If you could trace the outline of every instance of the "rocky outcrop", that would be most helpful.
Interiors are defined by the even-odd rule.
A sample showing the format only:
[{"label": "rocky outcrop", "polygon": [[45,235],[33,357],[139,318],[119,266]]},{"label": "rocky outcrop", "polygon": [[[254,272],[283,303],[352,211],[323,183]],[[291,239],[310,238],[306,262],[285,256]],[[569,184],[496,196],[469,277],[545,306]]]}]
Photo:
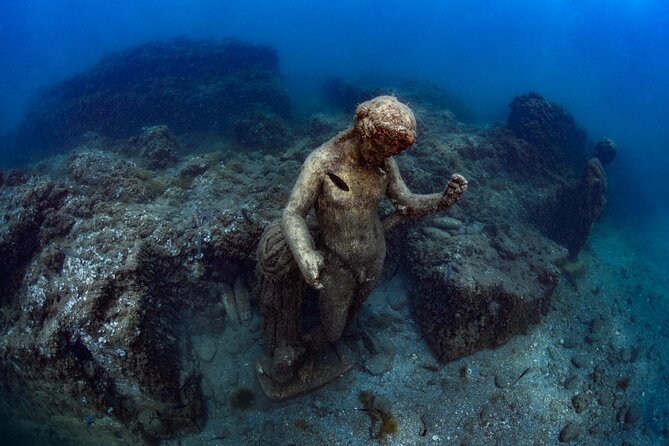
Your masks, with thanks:
[{"label": "rocky outcrop", "polygon": [[[0,227],[0,294],[0,307],[12,301],[23,280],[26,269],[35,254],[39,251],[40,247],[50,243],[52,239],[66,235],[74,223],[73,217],[62,208],[69,193],[65,185],[43,179],[32,180],[27,187],[28,178],[24,178],[21,186],[15,182],[18,171],[8,174],[6,186],[0,189],[2,220]],[[45,259],[47,271],[56,268],[61,261],[56,254]]]},{"label": "rocky outcrop", "polygon": [[519,137],[530,143],[532,147],[526,154],[528,160],[542,165],[551,170],[556,170],[565,165],[574,169],[578,169],[587,155],[588,138],[582,127],[575,121],[574,117],[561,106],[547,100],[538,93],[532,92],[513,99],[509,106],[510,112],[507,121],[507,127]]},{"label": "rocky outcrop", "polygon": [[413,315],[420,325],[427,342],[440,360],[446,362],[468,355],[482,349],[501,345],[514,335],[522,332],[530,325],[538,322],[548,309],[551,295],[557,285],[560,275],[559,264],[567,257],[564,249],[531,230],[493,225],[455,225],[453,220],[437,219],[428,226],[410,232],[407,259],[416,282],[416,287],[412,301]]},{"label": "rocky outcrop", "polygon": [[[4,217],[0,230],[2,300],[0,304],[0,415],[35,424],[25,430],[67,432],[67,440],[79,444],[145,444],[199,430],[206,420],[205,404],[187,333],[214,333],[225,327],[225,306],[219,288],[229,286],[238,296],[237,311],[245,324],[251,311],[246,282],[253,285],[253,250],[266,223],[279,215],[276,193],[257,186],[263,172],[251,163],[244,168],[224,153],[181,159],[170,176],[161,177],[110,150],[100,151],[98,139],[92,137],[91,143],[50,164],[48,172],[30,174],[22,184],[0,187],[0,208]],[[282,169],[297,168],[297,163],[273,164],[263,174],[279,184],[286,175]],[[203,163],[207,168],[194,171],[187,182],[178,173]]]},{"label": "rocky outcrop", "polygon": [[176,163],[179,146],[178,141],[166,125],[159,125],[150,127],[143,128],[141,134],[130,138],[127,143],[122,146],[122,153],[141,158],[149,169],[159,169],[168,167]]},{"label": "rocky outcrop", "polygon": [[[495,347],[539,321],[549,308],[550,298],[561,275],[560,267],[567,260],[567,250],[542,234],[537,218],[552,218],[558,198],[579,183],[566,159],[570,156],[560,149],[543,158],[536,143],[525,140],[507,129],[495,128],[475,134],[463,127],[450,127],[450,133],[430,125],[425,128],[417,144],[413,159],[400,160],[400,169],[413,191],[427,192],[436,190],[435,178],[445,178],[449,170],[460,172],[471,181],[467,196],[445,215],[434,217],[421,224],[405,225],[395,237],[403,238],[399,248],[394,243],[390,252],[399,253],[405,266],[415,283],[411,297],[412,312],[427,342],[440,360],[449,361],[485,348]],[[422,115],[428,123],[441,113],[439,109],[414,105],[417,116]],[[547,122],[549,129],[558,124]]]},{"label": "rocky outcrop", "polygon": [[90,70],[42,90],[31,107],[25,119],[12,134],[3,137],[3,145],[14,162],[21,162],[20,154],[32,154],[32,159],[75,144],[84,132],[94,131],[105,137],[128,137],[136,134],[145,126],[167,125],[177,135],[189,132],[230,132],[237,122],[257,113],[273,115],[280,120],[290,116],[290,102],[279,75],[277,54],[274,49],[235,41],[215,41],[178,39],[165,42],[153,42],[105,57]]}]

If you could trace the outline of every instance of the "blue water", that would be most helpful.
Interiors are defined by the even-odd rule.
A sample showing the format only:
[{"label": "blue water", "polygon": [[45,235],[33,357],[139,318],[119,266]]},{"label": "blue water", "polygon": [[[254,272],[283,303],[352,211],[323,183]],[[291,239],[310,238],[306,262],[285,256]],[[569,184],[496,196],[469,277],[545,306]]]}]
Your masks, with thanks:
[{"label": "blue water", "polygon": [[[92,66],[104,54],[151,40],[182,36],[205,38],[231,37],[275,47],[279,52],[282,70],[294,94],[309,95],[324,77],[338,74],[348,79],[406,78],[430,80],[456,93],[485,120],[504,119],[508,102],[514,95],[535,89],[570,110],[595,139],[607,134],[621,145],[620,157],[613,167],[612,199],[630,210],[636,207],[637,190],[666,205],[669,199],[661,179],[669,172],[666,114],[669,91],[669,4],[660,0],[619,1],[605,4],[598,1],[513,1],[476,0],[467,2],[405,1],[398,0],[318,2],[302,0],[285,1],[255,0],[244,2],[204,0],[196,2],[161,1],[7,0],[0,3],[0,131],[20,122],[28,100],[41,85],[57,81]],[[630,183],[634,183],[634,196],[628,197]]]},{"label": "blue water", "polygon": [[[461,98],[482,123],[505,120],[512,97],[533,90],[566,107],[596,140],[607,135],[618,143],[620,152],[608,169],[609,187],[603,225],[629,238],[624,244],[651,263],[650,274],[667,281],[669,236],[666,224],[669,214],[669,2],[662,0],[621,0],[610,2],[594,0],[471,0],[467,2],[415,0],[367,0],[311,1],[303,0],[193,1],[159,0],[1,0],[0,5],[0,135],[20,123],[40,88],[89,69],[104,55],[150,41],[185,36],[195,38],[233,38],[276,48],[282,73],[293,98],[308,98],[317,92],[323,80],[336,75],[354,82],[408,79],[432,81]],[[0,141],[0,157],[7,156]]]}]

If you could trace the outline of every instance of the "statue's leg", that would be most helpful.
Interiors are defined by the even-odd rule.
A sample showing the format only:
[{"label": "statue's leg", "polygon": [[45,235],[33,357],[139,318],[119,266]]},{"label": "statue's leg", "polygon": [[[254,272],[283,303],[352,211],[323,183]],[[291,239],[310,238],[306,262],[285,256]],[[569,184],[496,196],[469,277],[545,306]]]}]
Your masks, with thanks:
[{"label": "statue's leg", "polygon": [[381,256],[377,261],[372,264],[366,269],[365,274],[355,293],[349,309],[348,316],[346,323],[346,327],[349,327],[355,319],[363,304],[380,281],[384,263],[385,256]]},{"label": "statue's leg", "polygon": [[339,340],[346,325],[350,306],[357,289],[357,283],[353,273],[335,256],[331,255],[326,260],[325,267],[321,275],[321,282],[323,286],[319,294],[319,310],[320,318],[319,322],[306,337],[311,349],[320,350],[326,346]]}]

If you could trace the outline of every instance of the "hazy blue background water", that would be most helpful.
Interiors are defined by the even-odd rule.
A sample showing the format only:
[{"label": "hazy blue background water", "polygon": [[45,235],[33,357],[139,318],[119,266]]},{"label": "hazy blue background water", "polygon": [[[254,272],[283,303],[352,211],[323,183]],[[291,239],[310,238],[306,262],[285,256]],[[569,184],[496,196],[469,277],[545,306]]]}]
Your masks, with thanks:
[{"label": "hazy blue background water", "polygon": [[592,137],[610,136],[620,144],[620,156],[610,168],[611,188],[609,198],[624,215],[653,212],[659,202],[669,208],[665,178],[669,172],[669,135],[667,114],[669,90],[669,2],[661,0],[621,0],[604,2],[597,0],[474,0],[464,1],[356,0],[322,1],[293,0],[199,1],[153,0],[1,0],[0,5],[0,132],[17,123],[36,88],[86,69],[107,53],[150,40],[183,36],[213,38],[232,37],[273,46],[279,51],[282,70],[293,93],[308,96],[325,76],[339,75],[354,80],[374,77],[423,79],[433,81],[461,97],[484,120],[504,120],[511,97],[533,89],[564,105],[585,126]]}]

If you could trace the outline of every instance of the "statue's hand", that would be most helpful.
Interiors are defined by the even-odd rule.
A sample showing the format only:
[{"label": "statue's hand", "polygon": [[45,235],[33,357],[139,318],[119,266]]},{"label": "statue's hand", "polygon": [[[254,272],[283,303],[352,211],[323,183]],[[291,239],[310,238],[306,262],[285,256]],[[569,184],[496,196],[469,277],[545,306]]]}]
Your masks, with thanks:
[{"label": "statue's hand", "polygon": [[322,289],[323,287],[320,281],[320,272],[324,263],[324,257],[317,251],[311,251],[303,254],[302,258],[303,274],[306,282],[315,289]]},{"label": "statue's hand", "polygon": [[445,189],[443,193],[445,199],[454,202],[458,200],[462,194],[466,191],[468,183],[466,179],[462,175],[458,174],[453,174]]}]

